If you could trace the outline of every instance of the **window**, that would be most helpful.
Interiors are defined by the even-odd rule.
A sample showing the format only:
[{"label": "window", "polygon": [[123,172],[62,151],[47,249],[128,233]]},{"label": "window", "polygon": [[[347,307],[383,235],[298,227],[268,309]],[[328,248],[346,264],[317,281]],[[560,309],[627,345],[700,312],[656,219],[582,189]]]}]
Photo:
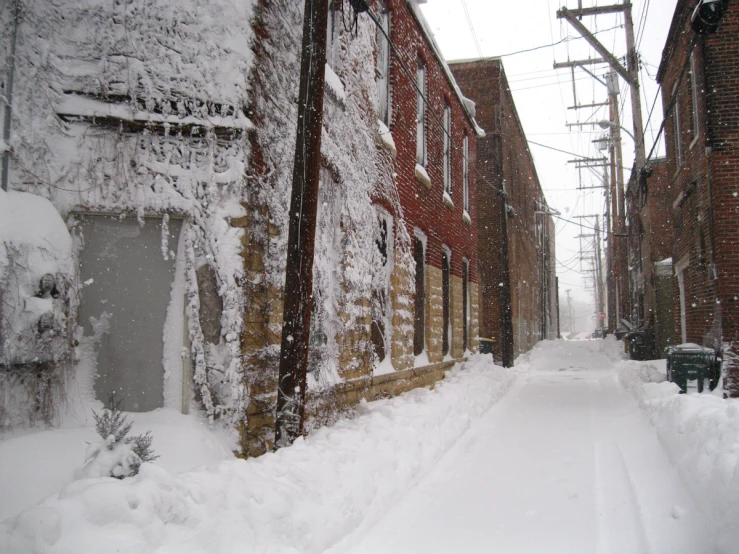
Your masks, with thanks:
[{"label": "window", "polygon": [[334,53],[336,40],[338,36],[338,22],[339,18],[337,15],[336,2],[340,0],[327,0],[329,5],[327,30],[326,53],[326,61],[329,66],[332,66],[334,61]]},{"label": "window", "polygon": [[370,334],[375,353],[379,362],[383,361],[389,352],[389,347],[391,336],[391,324],[392,318],[390,302],[390,283],[393,266],[393,221],[392,216],[383,210],[378,208],[377,213],[378,226],[375,241],[379,255],[379,267],[373,278],[373,284],[372,305],[371,309],[372,317]]},{"label": "window", "polygon": [[450,352],[451,340],[450,303],[450,263],[451,253],[448,248],[443,247],[442,256],[442,292],[443,316],[442,356],[446,356]]},{"label": "window", "polygon": [[389,44],[385,34],[390,37],[390,13],[384,6],[379,16],[380,26],[377,32],[377,52],[376,67],[377,85],[379,101],[379,118],[386,126],[390,126],[391,103],[390,98],[390,53]]},{"label": "window", "polygon": [[[681,130],[680,126],[679,93],[675,101],[674,111],[674,132],[675,154],[675,158],[679,168],[681,164],[681,145],[680,138]],[[676,93],[677,89],[677,83],[673,88],[673,97]]]},{"label": "window", "polygon": [[444,189],[449,195],[451,197],[452,190],[451,167],[451,109],[447,104],[444,109],[443,130],[443,148],[444,146],[443,157],[444,183]]},{"label": "window", "polygon": [[414,355],[418,356],[423,353],[425,346],[425,238],[417,234],[414,238],[413,243],[414,247],[415,279],[414,322]]},{"label": "window", "polygon": [[426,146],[425,112],[426,110],[424,96],[426,96],[426,69],[419,59],[417,73],[417,84],[418,88],[417,97],[417,116],[416,120],[417,126],[416,144],[417,148],[417,156],[416,160],[418,164],[425,166],[427,157]]},{"label": "window", "polygon": [[470,209],[469,202],[469,150],[468,137],[465,133],[463,140],[463,209],[469,214]]},{"label": "window", "polygon": [[678,280],[679,296],[680,321],[681,323],[681,339],[682,343],[687,343],[687,331],[686,308],[685,274],[685,270],[687,267],[690,259],[686,256],[677,263],[675,271]]},{"label": "window", "polygon": [[700,127],[699,126],[700,119],[699,118],[698,95],[698,77],[696,69],[695,54],[691,53],[690,61],[691,65],[690,70],[690,77],[692,97],[693,123],[694,138],[698,136]]},{"label": "window", "polygon": [[469,283],[469,260],[463,259],[462,297],[463,303],[463,346],[462,344],[463,351],[467,351],[469,342],[470,310]]}]

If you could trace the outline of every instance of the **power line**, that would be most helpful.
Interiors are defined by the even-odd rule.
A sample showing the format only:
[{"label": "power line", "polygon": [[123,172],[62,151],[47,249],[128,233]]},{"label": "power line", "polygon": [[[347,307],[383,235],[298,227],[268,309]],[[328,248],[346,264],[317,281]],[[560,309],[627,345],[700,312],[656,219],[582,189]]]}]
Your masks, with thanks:
[{"label": "power line", "polygon": [[[574,36],[568,35],[560,40],[552,43],[538,46],[527,49],[522,50],[498,55],[495,57],[507,57],[530,52],[542,49],[556,46],[560,44],[569,42],[571,41],[583,39],[585,37],[579,36]],[[597,34],[602,33],[624,27],[623,25],[619,25],[593,33],[592,34]]]},{"label": "power line", "polygon": [[479,56],[481,58],[483,58],[483,54],[476,34],[474,28],[472,21],[470,17],[467,5],[465,0],[461,0],[462,5],[465,16],[472,35],[473,40]]},{"label": "power line", "polygon": [[585,156],[568,151],[557,148],[547,145],[526,139],[528,143],[549,149],[559,152],[578,157],[579,158],[588,159],[588,156]]}]

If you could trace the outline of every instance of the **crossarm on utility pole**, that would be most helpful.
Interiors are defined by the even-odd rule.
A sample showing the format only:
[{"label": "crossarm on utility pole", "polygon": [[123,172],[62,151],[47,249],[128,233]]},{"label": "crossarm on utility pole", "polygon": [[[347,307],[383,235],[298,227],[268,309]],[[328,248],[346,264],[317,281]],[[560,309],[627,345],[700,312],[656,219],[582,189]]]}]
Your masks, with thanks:
[{"label": "crossarm on utility pole", "polygon": [[621,77],[631,85],[633,81],[632,77],[629,73],[610,51],[604,46],[598,40],[577,18],[574,12],[564,7],[557,12],[557,17],[566,19],[591,45],[613,68]]},{"label": "crossarm on utility pole", "polygon": [[[616,13],[624,11],[625,5],[630,7],[630,4],[616,4],[613,5],[585,8],[580,7],[575,10],[569,10],[575,17],[592,16],[610,13]],[[557,17],[561,19],[560,13],[567,9],[563,7],[561,10],[557,11]]]}]

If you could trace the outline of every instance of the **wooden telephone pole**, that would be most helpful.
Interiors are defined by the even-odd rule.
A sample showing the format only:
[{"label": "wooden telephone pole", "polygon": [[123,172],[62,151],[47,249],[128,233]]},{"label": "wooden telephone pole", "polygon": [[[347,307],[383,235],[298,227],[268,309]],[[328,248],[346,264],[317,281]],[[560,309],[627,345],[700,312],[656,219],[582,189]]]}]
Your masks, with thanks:
[{"label": "wooden telephone pole", "polygon": [[[565,19],[579,32],[613,69],[620,76],[629,84],[631,100],[637,171],[645,165],[645,151],[640,93],[638,56],[634,42],[634,35],[632,13],[632,4],[625,0],[622,4],[586,8],[578,7],[578,9],[570,10],[564,7],[556,12],[557,18]],[[624,68],[618,60],[579,20],[584,16],[593,16],[623,12],[626,36],[627,54],[627,68]]]},{"label": "wooden telephone pole", "polygon": [[308,355],[312,301],[314,248],[321,156],[321,138],[324,100],[328,4],[327,0],[306,0],[303,31],[296,142],[289,223],[283,319],[275,429],[275,449],[290,445],[303,431]]}]

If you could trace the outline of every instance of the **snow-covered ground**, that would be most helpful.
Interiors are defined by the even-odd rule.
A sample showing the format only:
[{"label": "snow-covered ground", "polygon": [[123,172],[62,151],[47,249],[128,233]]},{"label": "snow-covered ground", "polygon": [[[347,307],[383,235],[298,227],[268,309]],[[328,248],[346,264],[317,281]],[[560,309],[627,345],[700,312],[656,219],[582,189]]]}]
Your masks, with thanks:
[{"label": "snow-covered ground", "polygon": [[[362,522],[379,520],[444,454],[486,410],[500,398],[514,381],[513,374],[479,357],[449,372],[433,391],[421,388],[396,398],[359,405],[357,417],[317,431],[289,448],[251,460],[227,460],[182,473],[164,468],[161,460],[143,465],[138,476],[121,481],[114,479],[81,479],[70,483],[37,506],[0,525],[0,552],[119,553],[168,552],[177,553],[322,552],[355,529]],[[43,462],[32,462],[34,473],[57,464],[51,445],[55,432],[32,435],[27,440],[42,443]],[[1,451],[3,470],[35,455],[32,447],[23,449],[23,437],[11,448]],[[154,449],[162,454],[162,433],[154,431]],[[193,434],[183,424],[178,431],[185,437]],[[76,463],[78,468],[83,463],[84,443]],[[16,460],[10,460],[9,450],[15,452]],[[88,441],[96,438],[88,428]],[[133,414],[137,422],[146,418]],[[70,446],[57,444],[62,451]],[[15,468],[16,477],[24,471]]]},{"label": "snow-covered ground", "polygon": [[629,393],[618,383],[618,345],[613,341],[562,341],[544,344],[519,363],[530,369],[502,401],[485,414],[422,482],[377,525],[346,538],[334,552],[450,552],[463,543],[467,552],[560,553],[710,553],[707,524],[665,453],[655,433]]},{"label": "snow-covered ground", "polygon": [[[135,478],[70,480],[83,461],[84,444],[80,445],[78,458],[72,463],[69,444],[82,441],[68,429],[24,435],[0,443],[3,501],[7,491],[22,498],[26,485],[38,494],[45,487],[51,496],[0,525],[0,552],[199,552],[479,552],[654,553],[727,554],[739,551],[737,533],[739,486],[739,400],[723,400],[717,393],[678,395],[675,386],[663,382],[663,362],[624,362],[616,341],[550,341],[521,357],[513,371],[498,367],[479,357],[453,370],[432,390],[420,389],[396,398],[359,405],[356,417],[316,431],[290,448],[252,460],[228,459],[224,438],[211,436],[192,419],[175,420],[175,414],[159,414],[169,428],[156,428],[154,414],[135,414],[139,432],[152,427],[160,460],[144,466]],[[65,477],[41,486],[47,472],[59,474],[55,466],[68,468]],[[38,498],[13,499],[16,510],[37,503]],[[188,462],[207,463],[194,470]]]}]

